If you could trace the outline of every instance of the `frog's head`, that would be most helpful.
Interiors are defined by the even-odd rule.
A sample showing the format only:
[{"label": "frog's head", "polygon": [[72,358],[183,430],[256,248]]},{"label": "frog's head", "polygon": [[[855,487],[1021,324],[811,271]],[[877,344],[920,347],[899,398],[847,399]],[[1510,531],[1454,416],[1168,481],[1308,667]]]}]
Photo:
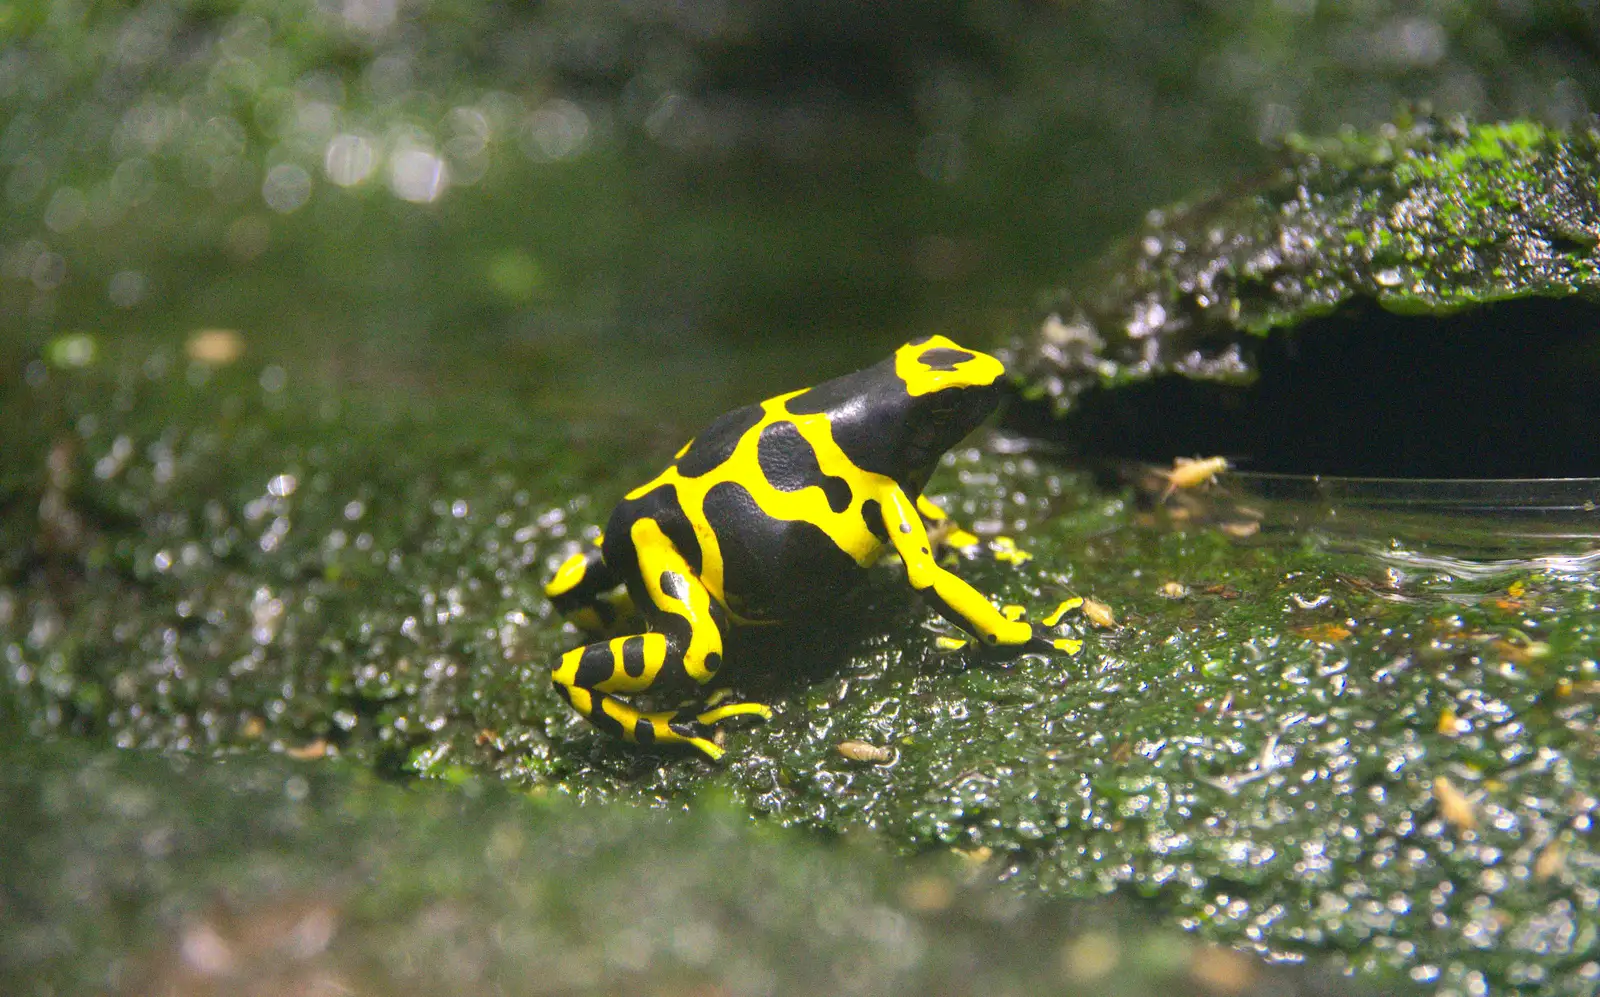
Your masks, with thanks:
[{"label": "frog's head", "polygon": [[832,380],[795,394],[782,403],[792,415],[826,413],[834,440],[858,468],[892,478],[913,493],[920,493],[942,454],[978,426],[997,406],[1004,367],[995,357],[962,347],[943,336],[929,336],[905,344],[892,356],[868,368]]},{"label": "frog's head", "polygon": [[894,371],[910,401],[899,446],[905,473],[920,489],[942,454],[970,433],[994,410],[1000,395],[1000,379],[1005,369],[999,360],[987,354],[966,348],[941,335],[917,339],[899,348],[893,358]]}]

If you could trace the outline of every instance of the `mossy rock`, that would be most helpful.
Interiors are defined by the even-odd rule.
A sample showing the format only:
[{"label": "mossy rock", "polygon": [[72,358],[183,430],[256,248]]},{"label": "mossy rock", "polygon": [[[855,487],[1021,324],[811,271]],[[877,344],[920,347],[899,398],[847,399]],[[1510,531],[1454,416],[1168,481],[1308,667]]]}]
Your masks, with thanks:
[{"label": "mossy rock", "polygon": [[[1082,655],[1001,663],[937,649],[933,619],[886,567],[844,618],[819,621],[800,638],[729,656],[741,689],[777,708],[773,722],[731,730],[722,766],[690,754],[643,751],[598,734],[558,700],[547,679],[551,662],[582,638],[554,618],[538,587],[583,531],[654,464],[648,446],[592,445],[578,455],[557,422],[532,423],[491,395],[424,410],[338,402],[240,362],[200,377],[167,347],[127,347],[64,370],[39,360],[3,389],[4,464],[0,464],[0,717],[19,738],[148,749],[210,765],[269,751],[309,765],[350,765],[467,794],[484,782],[598,804],[571,817],[631,804],[694,812],[718,797],[753,821],[831,837],[866,832],[895,854],[960,854],[1019,894],[1067,900],[1118,892],[1149,899],[1164,921],[1273,957],[1349,966],[1374,987],[1411,975],[1443,991],[1516,985],[1531,993],[1579,993],[1600,977],[1593,929],[1579,915],[1600,884],[1600,865],[1587,832],[1600,796],[1592,759],[1600,591],[1562,560],[1514,560],[1454,574],[1423,544],[1371,550],[1321,544],[1279,519],[1178,523],[1004,438],[951,453],[930,491],[989,541],[1008,533],[1031,559],[979,553],[955,568],[992,598],[1043,609],[1066,595],[1089,595],[1114,608],[1114,627],[1069,615]],[[10,763],[23,781],[62,784],[76,760],[48,753]],[[641,830],[626,869],[676,868],[675,852]],[[422,826],[416,849],[453,847],[453,824]],[[842,754],[846,740],[890,749],[882,765]],[[172,807],[201,819],[212,803],[178,797]],[[49,843],[71,815],[37,833]]]},{"label": "mossy rock", "polygon": [[[1561,132],[1523,121],[1479,126],[1423,118],[1370,133],[1291,141],[1281,168],[1245,189],[1150,214],[1146,224],[1050,306],[1048,315],[1010,351],[1011,366],[1028,397],[1046,403],[1073,428],[1050,430],[1037,416],[1026,424],[1039,433],[1073,437],[1089,450],[1139,440],[1145,456],[1200,450],[1249,454],[1260,469],[1395,475],[1528,476],[1600,473],[1600,453],[1588,446],[1596,319],[1600,319],[1600,135],[1592,130]],[[1353,423],[1345,409],[1364,409],[1374,418]],[[1296,423],[1319,425],[1316,434],[1296,434]],[[1131,385],[1137,389],[1117,402],[1108,398]],[[1542,454],[1538,440],[1561,441]]]}]

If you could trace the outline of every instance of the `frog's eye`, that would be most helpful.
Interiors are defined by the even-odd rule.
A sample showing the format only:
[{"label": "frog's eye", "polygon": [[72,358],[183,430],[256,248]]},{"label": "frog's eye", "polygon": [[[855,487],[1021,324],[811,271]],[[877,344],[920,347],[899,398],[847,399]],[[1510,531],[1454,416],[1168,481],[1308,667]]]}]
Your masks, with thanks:
[{"label": "frog's eye", "polygon": [[956,391],[947,389],[931,396],[931,403],[926,410],[928,416],[934,423],[946,423],[961,416],[961,407]]},{"label": "frog's eye", "polygon": [[939,435],[934,425],[921,425],[914,430],[908,443],[908,447],[913,450],[922,451],[930,449],[936,444]]},{"label": "frog's eye", "polygon": [[936,347],[922,352],[918,357],[918,361],[929,370],[944,372],[952,372],[962,363],[975,358],[975,354],[965,350],[942,347]]}]

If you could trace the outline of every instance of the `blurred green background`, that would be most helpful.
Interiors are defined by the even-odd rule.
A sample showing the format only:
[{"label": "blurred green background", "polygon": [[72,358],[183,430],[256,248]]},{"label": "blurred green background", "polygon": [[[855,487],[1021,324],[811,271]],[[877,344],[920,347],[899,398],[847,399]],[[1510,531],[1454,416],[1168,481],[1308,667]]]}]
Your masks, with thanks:
[{"label": "blurred green background", "polygon": [[442,383],[503,383],[533,417],[641,426],[678,436],[732,403],[853,368],[915,331],[940,330],[990,344],[1019,328],[1036,298],[1152,207],[1247,180],[1287,132],[1374,126],[1408,103],[1485,119],[1521,115],[1563,125],[1585,118],[1600,96],[1598,16],[1590,4],[1549,2],[1031,2],[986,0],[898,5],[740,0],[492,4],[403,0],[97,3],[23,1],[0,9],[0,378],[16,376],[62,333],[180,338],[205,327],[237,330],[254,357],[340,388],[425,396]]},{"label": "blurred green background", "polygon": [[[1055,896],[1142,891],[1165,926],[1282,954],[1342,952],[1381,986],[1404,975],[1441,993],[1482,993],[1491,981],[1543,993],[1593,992],[1595,591],[1587,561],[1467,564],[1389,548],[1327,551],[1294,528],[1256,549],[1240,535],[1156,522],[1127,494],[999,447],[958,452],[937,488],[989,536],[1015,532],[1037,558],[1026,570],[989,560],[962,569],[985,588],[1034,605],[1068,593],[1100,594],[1128,625],[1097,636],[1080,660],[959,669],[930,652],[922,617],[895,594],[879,603],[867,632],[836,641],[826,680],[790,682],[774,723],[742,734],[726,769],[666,760],[601,740],[553,701],[547,663],[575,641],[539,594],[541,579],[607,507],[711,414],[859,366],[915,332],[993,346],[1026,327],[1038,301],[1149,211],[1171,200],[1244,189],[1290,132],[1324,135],[1425,104],[1441,115],[1584,123],[1600,103],[1600,16],[1590,4],[1535,2],[1020,2],[893,4],[632,0],[528,5],[406,0],[0,4],[0,740],[21,849],[0,858],[0,922],[20,913],[30,929],[0,936],[0,981],[8,959],[59,984],[35,992],[99,992],[127,978],[126,953],[192,916],[231,862],[270,885],[366,882],[383,867],[427,929],[389,935],[383,917],[404,905],[380,893],[365,940],[403,961],[432,932],[527,921],[517,882],[544,882],[546,851],[579,859],[600,808],[554,808],[529,842],[533,880],[476,880],[490,823],[473,814],[481,779],[511,793],[689,809],[717,836],[797,822],[822,839],[864,824],[905,852],[959,850],[977,879],[1015,877]],[[700,852],[693,834],[661,836],[617,816],[612,869],[686,868],[734,898],[728,949],[752,952],[740,883],[714,879],[743,855]],[[961,907],[898,902],[932,937],[1026,962],[1059,944],[1060,924],[978,891],[982,930],[954,935],[936,919]],[[793,938],[871,940],[852,918],[867,902],[817,893],[808,879],[776,897],[793,907],[763,943],[782,961]],[[842,771],[834,739],[911,731],[904,766]],[[827,882],[876,883],[892,898],[906,871],[829,851]],[[595,941],[591,934],[514,949],[514,981]],[[580,860],[552,872],[550,895],[586,897],[596,871]],[[358,770],[444,782],[459,792],[379,792]],[[1461,847],[1478,811],[1439,816],[1440,798],[1483,808],[1483,842]],[[496,827],[521,827],[525,799],[489,799]],[[630,917],[681,908],[640,906],[613,875],[609,897]],[[986,934],[1036,940],[1016,955]]]}]

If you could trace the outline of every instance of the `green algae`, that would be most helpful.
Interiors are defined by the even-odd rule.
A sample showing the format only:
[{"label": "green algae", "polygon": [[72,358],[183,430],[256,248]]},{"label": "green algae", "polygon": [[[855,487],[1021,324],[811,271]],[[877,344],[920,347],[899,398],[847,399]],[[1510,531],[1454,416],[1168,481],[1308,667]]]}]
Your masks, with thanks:
[{"label": "green algae", "polygon": [[1363,300],[1400,315],[1443,316],[1496,303],[1541,298],[1595,299],[1599,286],[1592,251],[1600,241],[1600,133],[1582,128],[1565,131],[1526,121],[1480,124],[1423,117],[1367,132],[1346,131],[1329,138],[1290,137],[1279,167],[1242,190],[1149,213],[1146,224],[1052,305],[1050,317],[1022,339],[1012,352],[1013,367],[1031,397],[1048,398],[1059,413],[1090,387],[1120,385],[1168,374],[1229,384],[1249,383],[1258,373],[1253,340],[1294,330]]}]

